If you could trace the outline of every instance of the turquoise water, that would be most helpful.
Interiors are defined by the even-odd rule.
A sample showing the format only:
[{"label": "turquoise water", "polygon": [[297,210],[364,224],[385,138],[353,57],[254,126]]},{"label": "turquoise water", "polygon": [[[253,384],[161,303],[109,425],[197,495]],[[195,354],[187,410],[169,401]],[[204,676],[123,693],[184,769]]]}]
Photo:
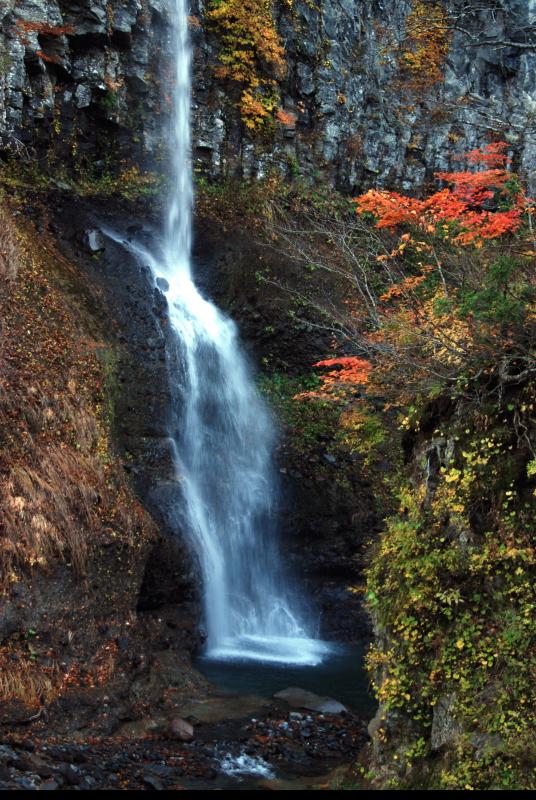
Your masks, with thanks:
[{"label": "turquoise water", "polygon": [[323,696],[327,695],[345,704],[351,711],[369,718],[374,714],[377,704],[370,691],[368,678],[363,665],[368,643],[360,642],[350,644],[338,644],[322,663],[312,666],[289,665],[235,660],[231,661],[200,657],[196,658],[195,665],[218,689],[244,695],[255,695],[265,698],[270,698],[277,692],[292,686],[299,687]]}]

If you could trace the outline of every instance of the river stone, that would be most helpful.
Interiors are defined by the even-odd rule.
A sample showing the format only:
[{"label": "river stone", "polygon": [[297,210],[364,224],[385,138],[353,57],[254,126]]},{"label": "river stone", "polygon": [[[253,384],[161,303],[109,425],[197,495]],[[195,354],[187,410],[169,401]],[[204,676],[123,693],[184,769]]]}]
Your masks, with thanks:
[{"label": "river stone", "polygon": [[169,731],[172,736],[183,741],[191,741],[194,737],[194,730],[192,725],[186,721],[180,718],[176,718],[171,721]]},{"label": "river stone", "polygon": [[39,788],[43,791],[56,791],[59,789],[59,785],[57,781],[53,780],[51,780],[42,783]]},{"label": "river stone", "polygon": [[118,729],[117,734],[119,736],[128,739],[138,739],[156,732],[162,729],[163,721],[158,719],[144,718],[143,719],[131,721],[124,724]]},{"label": "river stone", "polygon": [[159,289],[163,292],[168,292],[170,287],[169,283],[166,279],[162,277],[158,277],[156,280],[156,284]]},{"label": "river stone", "polygon": [[85,237],[87,246],[90,252],[95,253],[99,252],[105,249],[105,245],[104,240],[100,231],[96,229],[86,231],[86,237]]},{"label": "river stone", "polygon": [[323,697],[297,687],[290,687],[275,694],[273,698],[283,700],[292,707],[303,708],[320,713],[339,714],[348,710],[343,704],[329,697]]},{"label": "river stone", "polygon": [[143,774],[143,782],[153,790],[159,791],[163,790],[163,787],[159,780],[156,777],[149,774]]}]

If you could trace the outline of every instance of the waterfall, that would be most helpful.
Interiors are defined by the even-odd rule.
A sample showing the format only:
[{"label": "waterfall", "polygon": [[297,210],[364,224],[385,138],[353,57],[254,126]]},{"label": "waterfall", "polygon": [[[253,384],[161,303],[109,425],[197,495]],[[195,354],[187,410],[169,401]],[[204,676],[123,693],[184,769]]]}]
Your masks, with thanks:
[{"label": "waterfall", "polygon": [[192,275],[191,257],[193,196],[190,157],[191,50],[189,41],[187,0],[172,0],[174,7],[175,78],[173,128],[170,135],[172,158],[172,180],[162,257],[149,260],[158,286],[165,292],[171,321],[184,371],[180,412],[173,437],[177,478],[181,484],[187,518],[187,534],[201,566],[207,634],[207,656],[221,658],[247,658],[287,663],[318,664],[327,646],[314,638],[297,590],[285,576],[276,541],[274,500],[277,496],[277,484],[272,459],[275,435],[271,418],[256,388],[240,346],[235,324],[199,293]]}]

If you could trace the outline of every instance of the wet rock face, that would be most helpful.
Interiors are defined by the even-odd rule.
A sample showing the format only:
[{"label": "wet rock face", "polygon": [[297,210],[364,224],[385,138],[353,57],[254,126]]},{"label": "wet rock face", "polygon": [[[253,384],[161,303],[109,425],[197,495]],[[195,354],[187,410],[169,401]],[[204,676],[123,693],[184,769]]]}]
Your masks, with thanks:
[{"label": "wet rock face", "polygon": [[[532,190],[536,182],[536,147],[532,134],[536,100],[533,76],[536,65],[536,50],[531,47],[531,28],[536,20],[535,0],[468,2],[449,0],[442,5],[455,24],[439,82],[417,87],[400,71],[400,54],[408,41],[407,22],[412,0],[325,0],[317,5],[298,0],[291,5],[275,2],[274,11],[287,54],[288,70],[281,82],[281,104],[288,120],[276,123],[274,133],[261,141],[247,133],[232,102],[237,90],[214,77],[219,39],[204,25],[205,0],[191,0],[194,59],[194,158],[196,171],[217,179],[230,172],[257,179],[274,167],[284,174],[331,182],[348,191],[378,183],[398,186],[406,191],[421,186],[436,170],[450,168],[449,154],[463,152],[484,142],[490,130],[510,141],[516,167],[525,172]],[[28,148],[73,164],[87,157],[98,171],[116,159],[157,168],[166,142],[161,133],[169,114],[171,24],[169,0],[51,0],[7,0],[0,9],[0,142],[4,148],[25,153]]]},{"label": "wet rock face", "polygon": [[207,72],[214,57],[214,45],[201,31],[196,52],[195,115],[197,154],[216,176],[226,162],[238,163],[245,177],[258,177],[275,163],[284,173],[330,182],[347,191],[380,183],[399,187],[406,191],[422,186],[437,171],[456,165],[449,157],[481,145],[492,130],[511,142],[513,154],[532,186],[536,180],[536,149],[530,132],[536,107],[536,94],[531,76],[536,66],[536,49],[526,45],[536,18],[536,3],[517,0],[507,4],[489,0],[461,4],[455,0],[441,3],[453,25],[450,47],[441,68],[443,80],[424,87],[400,70],[400,54],[408,44],[407,18],[413,7],[411,0],[325,0],[317,4],[296,0],[290,12],[279,3],[279,30],[286,49],[288,69],[281,86],[282,108],[297,120],[292,124],[280,124],[266,153],[235,131],[220,90],[208,89]]},{"label": "wet rock face", "polygon": [[[461,4],[451,0],[442,4],[446,12],[465,33],[455,30],[442,68],[444,80],[428,87],[412,87],[412,81],[400,71],[399,51],[408,43],[407,17],[412,8],[411,0],[385,0],[381,2],[353,2],[349,0],[324,0],[320,12],[299,1],[295,6],[298,25],[285,22],[283,28],[290,64],[284,105],[299,109],[296,150],[300,165],[318,168],[345,189],[377,183],[396,184],[406,190],[420,186],[434,171],[449,167],[449,154],[463,152],[482,142],[490,128],[503,134],[511,142],[523,168],[533,177],[535,151],[526,127],[533,112],[536,97],[529,77],[536,63],[536,51],[523,48],[523,29],[535,21],[536,9],[534,2],[501,4],[502,12],[493,0],[465,4],[467,13],[460,15]],[[519,42],[521,47],[491,46],[486,41]],[[312,148],[300,135],[310,133]]]},{"label": "wet rock face", "polygon": [[[116,362],[110,365],[113,408],[113,430],[126,472],[133,482],[137,495],[158,525],[159,538],[145,558],[137,592],[137,611],[141,614],[166,616],[165,625],[175,634],[180,628],[188,641],[188,649],[192,650],[199,646],[197,627],[200,615],[199,589],[200,581],[196,565],[183,537],[183,502],[179,484],[176,479],[170,434],[180,410],[175,405],[172,381],[181,381],[181,362],[173,362],[173,342],[170,338],[166,299],[155,283],[149,268],[129,250],[129,243],[149,241],[154,234],[150,224],[134,223],[128,211],[103,203],[96,211],[91,204],[75,203],[67,196],[57,196],[50,204],[60,247],[88,281],[94,301],[93,314],[102,322],[115,344]],[[175,610],[169,619],[168,606]]]},{"label": "wet rock face", "polygon": [[371,486],[359,476],[361,469],[359,464],[330,464],[325,471],[320,471],[318,463],[303,464],[299,473],[294,464],[296,454],[283,448],[279,461],[290,465],[281,476],[282,496],[281,516],[279,520],[282,545],[295,574],[301,575],[317,613],[322,636],[342,641],[351,641],[370,637],[370,621],[362,605],[362,597],[351,590],[364,565],[365,541],[381,528],[381,518],[375,506]]}]

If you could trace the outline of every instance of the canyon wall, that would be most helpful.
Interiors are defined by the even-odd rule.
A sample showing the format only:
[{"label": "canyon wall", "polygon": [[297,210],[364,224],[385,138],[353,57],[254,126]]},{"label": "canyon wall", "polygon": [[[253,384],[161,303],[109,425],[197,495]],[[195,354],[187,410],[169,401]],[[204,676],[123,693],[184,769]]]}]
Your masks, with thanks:
[{"label": "canyon wall", "polygon": [[[437,170],[448,168],[452,156],[498,135],[510,143],[515,166],[534,186],[536,155],[534,132],[536,108],[534,32],[536,3],[532,0],[470,2],[422,0],[324,0],[274,3],[273,11],[287,66],[277,74],[261,58],[256,68],[276,81],[272,124],[252,132],[241,118],[236,101],[242,89],[218,70],[222,45],[221,30],[206,18],[213,4],[192,0],[191,25],[194,48],[194,167],[197,174],[219,179],[232,173],[254,179],[274,168],[288,176],[332,183],[347,191],[377,183],[417,190]],[[169,111],[171,70],[167,43],[172,33],[167,0],[52,0],[3,0],[0,9],[0,145],[29,158],[34,150],[58,174],[79,167],[102,172],[115,163],[126,169],[135,164],[158,171],[165,158],[165,138],[160,135]]]}]

